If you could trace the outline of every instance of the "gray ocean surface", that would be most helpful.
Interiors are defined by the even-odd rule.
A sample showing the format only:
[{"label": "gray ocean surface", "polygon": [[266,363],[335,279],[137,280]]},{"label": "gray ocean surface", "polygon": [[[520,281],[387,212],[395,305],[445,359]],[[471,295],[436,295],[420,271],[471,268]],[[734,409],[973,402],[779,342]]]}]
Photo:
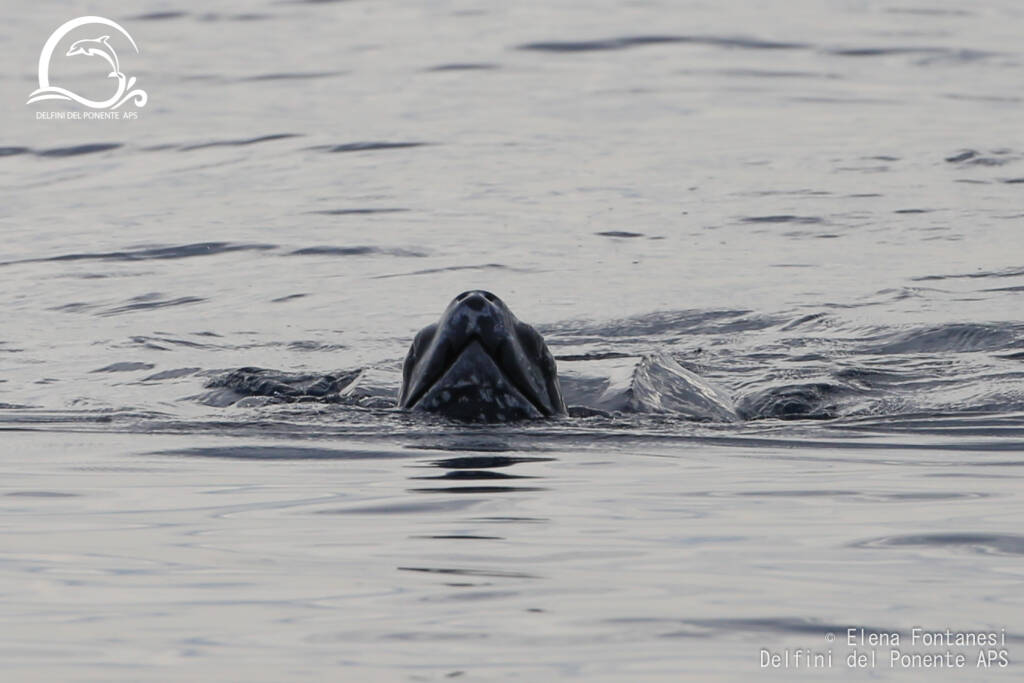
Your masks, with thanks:
[{"label": "gray ocean surface", "polygon": [[[194,2],[14,2],[0,27],[6,67],[0,74],[0,672],[2,681],[344,681],[1013,680],[1024,657],[1024,142],[1022,128],[1024,6],[1012,0],[514,2]],[[667,352],[762,417],[733,424],[697,423],[669,415],[613,415],[494,426],[464,425],[399,413],[378,402],[218,403],[209,385],[245,366],[316,376],[358,372],[367,395],[387,400],[413,334],[437,318],[452,296],[471,287],[495,291],[565,359]],[[121,52],[121,65],[150,96],[134,121],[39,120],[37,111],[81,111],[49,102],[27,106],[43,41],[63,21],[91,13],[112,18],[130,31],[141,53]],[[1010,666],[977,667],[978,648],[913,645],[912,628],[1003,633]],[[847,628],[903,637],[901,652],[965,652],[965,668],[892,667],[887,646],[849,645]],[[831,668],[762,667],[761,650],[833,652]],[[103,75],[102,63],[79,56],[66,73]],[[875,667],[849,668],[847,654],[877,651]]]}]

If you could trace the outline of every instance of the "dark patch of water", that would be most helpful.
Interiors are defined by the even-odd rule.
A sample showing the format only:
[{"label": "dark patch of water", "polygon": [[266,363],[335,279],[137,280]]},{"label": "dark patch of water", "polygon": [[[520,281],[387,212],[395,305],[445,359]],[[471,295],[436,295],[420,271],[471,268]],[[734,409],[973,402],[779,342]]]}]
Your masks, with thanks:
[{"label": "dark patch of water", "polygon": [[803,43],[775,41],[755,38],[714,36],[660,35],[641,35],[582,41],[549,41],[535,42],[519,45],[518,49],[523,50],[560,53],[567,53],[618,50],[645,46],[671,44],[690,44],[729,48],[768,50],[791,49],[802,49],[810,46]]},{"label": "dark patch of water", "polygon": [[229,146],[233,147],[238,146],[246,146],[259,143],[299,137],[303,137],[301,134],[285,133],[281,134],[271,134],[252,138],[225,140],[219,140],[202,143],[187,145],[179,147],[179,151],[191,151],[210,148]]},{"label": "dark patch of water", "polygon": [[432,144],[425,142],[398,142],[376,141],[371,141],[367,142],[362,142],[348,143],[333,145],[320,145],[309,148],[316,151],[321,151],[331,153],[341,153],[375,151],[415,148]]}]

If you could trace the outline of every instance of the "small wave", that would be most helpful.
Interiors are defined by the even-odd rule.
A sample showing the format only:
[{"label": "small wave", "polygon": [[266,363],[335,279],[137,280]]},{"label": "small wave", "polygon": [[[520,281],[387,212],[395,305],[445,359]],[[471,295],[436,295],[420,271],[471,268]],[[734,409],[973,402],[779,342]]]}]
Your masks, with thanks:
[{"label": "small wave", "polygon": [[931,533],[929,534],[895,535],[866,540],[850,545],[856,548],[873,548],[916,547],[946,549],[960,549],[982,554],[1015,555],[1024,555],[1024,536],[1011,534],[973,533]]},{"label": "small wave", "polygon": [[594,233],[595,235],[607,237],[620,238],[632,238],[643,237],[644,233],[640,233],[617,230],[612,230],[610,231],[606,231]]},{"label": "small wave", "polygon": [[301,340],[288,343],[288,348],[297,351],[335,351],[347,348],[342,344],[320,342],[309,340]]},{"label": "small wave", "polygon": [[131,345],[157,350],[167,350],[171,346],[178,346],[195,349],[207,349],[224,348],[214,345],[201,343],[189,340],[162,336],[161,337],[140,335],[131,337],[129,341]]},{"label": "small wave", "polygon": [[324,71],[322,72],[287,72],[260,74],[239,78],[238,81],[243,82],[254,82],[284,80],[303,80],[327,78],[343,75],[350,73],[345,71]]},{"label": "small wave", "polygon": [[303,136],[300,134],[285,133],[283,134],[273,134],[261,136],[253,138],[213,141],[182,146],[178,148],[181,151],[191,151],[215,147],[230,146],[244,146],[278,140],[299,137]]},{"label": "small wave", "polygon": [[740,222],[749,223],[785,223],[808,224],[819,224],[824,222],[823,218],[812,216],[782,215],[768,215],[764,216],[759,216],[743,217]]},{"label": "small wave", "polygon": [[[951,437],[979,436],[1007,440],[1024,436],[1024,421],[1021,411],[1024,407],[1018,399],[1016,406],[1003,401],[995,401],[987,410],[984,406],[952,407],[944,411],[932,409],[922,412],[883,413],[844,421],[843,429],[869,433],[936,435]],[[1014,466],[1022,463],[1004,462],[978,462],[975,466]],[[990,450],[1008,450],[999,447]]]},{"label": "small wave", "polygon": [[618,359],[631,357],[630,353],[612,352],[594,352],[575,354],[566,354],[554,356],[556,360],[569,361],[580,361],[599,360]]},{"label": "small wave", "polygon": [[1020,285],[1018,286],[1013,286],[994,288],[987,288],[980,291],[986,292],[1017,292],[1024,291],[1024,285]]},{"label": "small wave", "polygon": [[426,142],[401,142],[372,141],[368,142],[362,142],[348,143],[333,145],[321,145],[310,147],[311,150],[333,153],[364,152],[369,151],[391,150],[413,148],[424,146],[431,144]]},{"label": "small wave", "polygon": [[162,371],[145,377],[140,380],[142,382],[153,382],[192,376],[198,373],[202,372],[202,368],[194,367],[187,367]]},{"label": "small wave", "polygon": [[925,281],[955,279],[1003,278],[1024,276],[1024,268],[1014,267],[1004,269],[995,271],[987,271],[971,273],[939,275],[919,276],[911,279],[915,281]]},{"label": "small wave", "polygon": [[498,65],[490,63],[450,63],[438,65],[425,69],[425,71],[432,72],[467,71],[494,70],[500,68]]},{"label": "small wave", "polygon": [[202,447],[150,451],[148,455],[185,457],[218,458],[248,460],[283,460],[287,461],[302,460],[372,460],[411,457],[407,453],[385,450],[371,450],[334,449],[314,447],[251,445],[247,446]]},{"label": "small wave", "polygon": [[1004,349],[1015,341],[1020,331],[1017,326],[986,324],[952,324],[887,334],[870,342],[861,349],[861,353],[888,354],[990,351]]},{"label": "small wave", "polygon": [[942,60],[960,62],[971,62],[996,56],[997,53],[972,49],[957,49],[937,47],[899,47],[863,47],[841,48],[829,48],[822,50],[826,54],[845,57],[879,57],[909,55],[925,57],[924,63]]},{"label": "small wave", "polygon": [[665,335],[700,335],[726,334],[767,329],[782,322],[781,318],[763,316],[748,310],[679,310],[656,312],[635,317],[596,323],[573,321],[541,326],[543,334],[554,334],[569,338],[576,337],[593,338],[598,341],[608,338],[655,338]]},{"label": "small wave", "polygon": [[880,290],[869,296],[864,298],[865,303],[861,305],[869,306],[874,304],[908,300],[913,299],[925,299],[940,294],[947,293],[947,290],[938,289],[929,287],[894,287]]},{"label": "small wave", "polygon": [[849,387],[839,384],[824,382],[793,384],[771,387],[744,397],[737,403],[737,411],[743,419],[750,420],[769,419],[792,420],[826,420],[833,419],[839,415],[839,399],[857,393]]},{"label": "small wave", "polygon": [[288,255],[306,256],[313,255],[346,256],[381,254],[404,257],[426,257],[426,253],[419,251],[400,248],[386,248],[370,246],[351,246],[347,247],[335,246],[318,246],[298,249],[288,253]]},{"label": "small wave", "polygon": [[474,534],[434,534],[428,535],[412,536],[411,538],[423,539],[446,540],[506,540],[506,537],[498,536],[489,536]]},{"label": "small wave", "polygon": [[141,311],[146,311],[193,304],[204,302],[208,299],[198,297],[188,296],[171,299],[161,299],[159,293],[151,293],[130,298],[128,303],[101,311],[95,315],[106,317]]},{"label": "small wave", "polygon": [[292,294],[283,296],[271,299],[271,303],[281,303],[298,299],[310,296],[306,293],[296,293]]},{"label": "small wave", "polygon": [[945,162],[956,164],[963,166],[1001,166],[1020,159],[1019,155],[1008,149],[998,149],[985,153],[972,149],[965,149],[945,158]]},{"label": "small wave", "polygon": [[222,242],[204,242],[183,245],[139,248],[108,252],[66,254],[55,256],[0,262],[0,266],[30,263],[90,260],[107,261],[123,261],[127,262],[153,260],[177,259],[253,250],[260,251],[276,249],[276,245],[262,244],[242,244]]},{"label": "small wave", "polygon": [[617,50],[646,46],[670,44],[694,44],[728,48],[777,50],[782,49],[802,49],[810,47],[803,43],[773,41],[755,38],[712,36],[662,35],[641,35],[583,41],[555,41],[533,42],[520,45],[516,48],[522,50],[560,53]]},{"label": "small wave", "polygon": [[123,147],[123,143],[93,143],[73,146],[38,150],[33,153],[41,157],[59,158],[104,152],[109,151]]},{"label": "small wave", "polygon": [[455,266],[427,269],[420,270],[404,273],[387,274],[374,276],[370,279],[383,279],[431,274],[443,272],[447,272],[467,270],[485,270],[489,269],[506,270],[517,272],[534,272],[528,269],[514,268],[503,264],[493,263],[475,265]]},{"label": "small wave", "polygon": [[98,307],[98,305],[84,302],[72,302],[54,307],[49,310],[68,313],[83,313]]},{"label": "small wave", "polygon": [[786,237],[802,238],[825,239],[836,239],[842,236],[834,233],[817,233],[806,231],[789,231],[782,234]]},{"label": "small wave", "polygon": [[815,328],[828,327],[832,321],[827,314],[823,312],[819,312],[802,316],[784,324],[780,329],[784,331],[790,331],[802,327],[809,326]]},{"label": "small wave", "polygon": [[541,576],[524,572],[501,570],[470,568],[455,568],[423,567],[404,566],[396,568],[400,571],[405,571],[431,573],[451,575],[470,576],[498,578],[529,579],[538,579],[542,578]]},{"label": "small wave", "polygon": [[856,387],[867,389],[892,387],[934,376],[934,368],[924,367],[914,367],[884,368],[855,366],[839,368],[832,373],[836,379]]},{"label": "small wave", "polygon": [[129,18],[133,21],[158,21],[182,18],[188,16],[188,13],[183,11],[157,11],[136,15]]},{"label": "small wave", "polygon": [[350,215],[367,215],[406,212],[410,210],[406,208],[348,208],[346,209],[331,209],[310,211],[305,213],[317,215],[341,216]]},{"label": "small wave", "polygon": [[231,21],[253,21],[271,19],[274,15],[255,13],[223,14],[222,13],[205,13],[198,16],[198,20],[206,22]]},{"label": "small wave", "polygon": [[124,372],[136,371],[153,369],[155,367],[152,363],[138,362],[119,362],[91,371],[93,373],[101,373]]}]

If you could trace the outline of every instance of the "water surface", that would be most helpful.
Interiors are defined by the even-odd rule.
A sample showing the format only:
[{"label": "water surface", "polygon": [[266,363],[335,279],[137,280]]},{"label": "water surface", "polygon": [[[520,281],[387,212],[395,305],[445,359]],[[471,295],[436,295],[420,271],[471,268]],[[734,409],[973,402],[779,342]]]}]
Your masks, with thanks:
[{"label": "water surface", "polygon": [[[0,555],[0,663],[5,680],[553,680],[697,680],[854,678],[984,680],[1014,677],[1020,652],[1024,366],[1020,98],[1022,8],[995,0],[978,3],[523,2],[501,7],[459,2],[283,2],[83,8],[69,1],[14,13],[0,30],[12,66],[0,80],[0,231],[0,496],[5,539]],[[387,398],[412,335],[467,288],[489,288],[543,332],[567,371],[577,359],[665,352],[732,394],[750,419],[734,424],[695,423],[665,415],[616,415],[494,427],[466,426],[401,414],[376,401],[218,404],[208,384],[246,365],[311,376],[360,374],[373,397]],[[142,53],[124,60],[151,98],[136,121],[38,121],[28,99],[41,42],[66,19],[95,11],[129,28]],[[1006,631],[1010,667],[967,670],[892,669],[883,657],[871,672],[847,669],[845,629],[907,634],[913,628]],[[830,672],[761,669],[760,648],[834,650]]]}]

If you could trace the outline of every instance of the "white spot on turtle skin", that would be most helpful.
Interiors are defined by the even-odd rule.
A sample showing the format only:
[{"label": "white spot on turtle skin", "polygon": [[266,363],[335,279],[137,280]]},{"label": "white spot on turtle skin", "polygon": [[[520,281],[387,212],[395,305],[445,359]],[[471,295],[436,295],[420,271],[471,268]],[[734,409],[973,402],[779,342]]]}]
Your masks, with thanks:
[{"label": "white spot on turtle skin", "polygon": [[441,395],[442,400],[446,402],[450,401],[451,399],[450,393],[448,390],[444,390]]}]

